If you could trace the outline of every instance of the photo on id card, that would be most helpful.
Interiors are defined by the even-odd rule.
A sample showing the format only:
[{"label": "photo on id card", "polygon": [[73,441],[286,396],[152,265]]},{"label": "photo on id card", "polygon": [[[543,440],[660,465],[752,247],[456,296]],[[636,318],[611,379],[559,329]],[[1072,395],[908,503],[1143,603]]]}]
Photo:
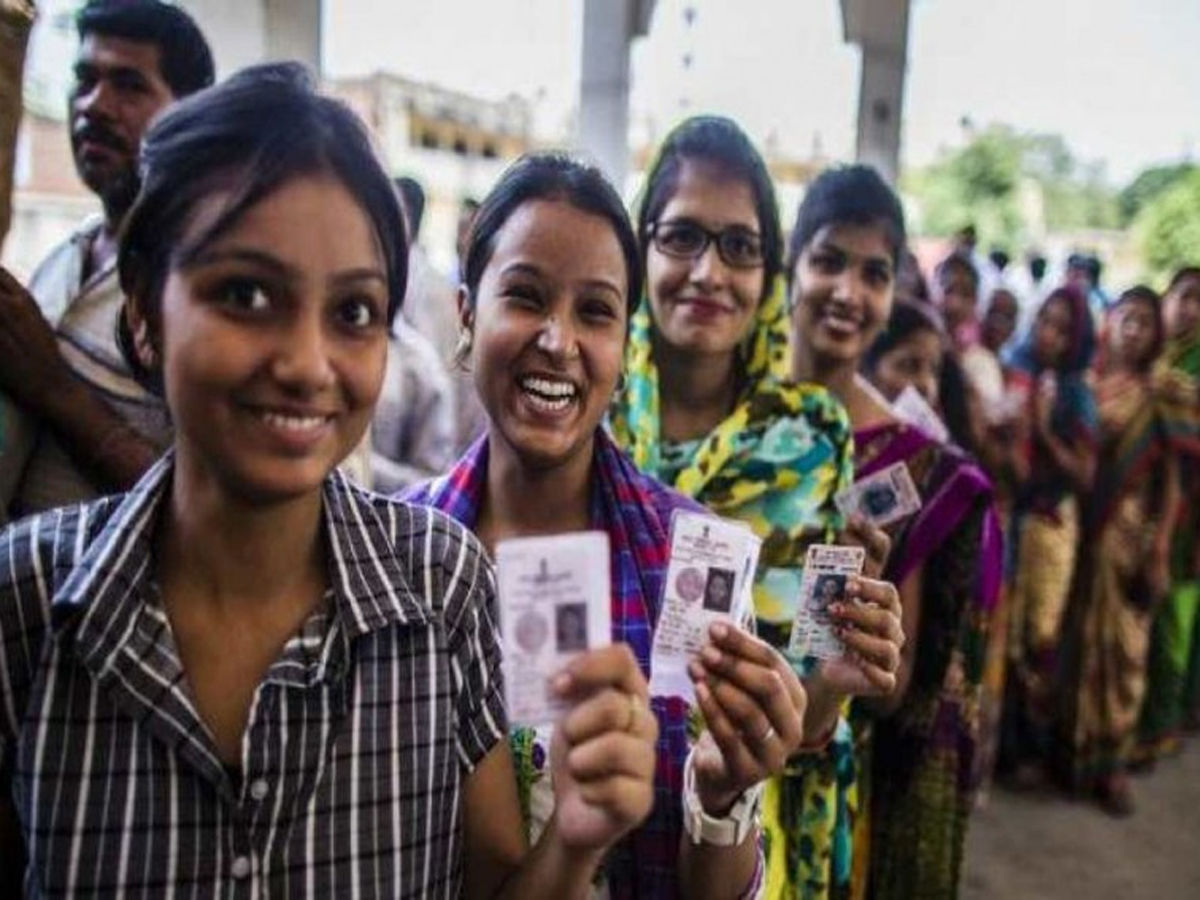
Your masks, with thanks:
[{"label": "photo on id card", "polygon": [[740,625],[751,603],[751,591],[761,543],[745,523],[721,519],[706,513],[679,510],[672,515],[670,553],[663,589],[663,596],[652,644],[650,692],[658,696],[680,696],[690,701],[694,699],[692,682],[687,674],[687,663],[705,645],[711,623],[723,620]]},{"label": "photo on id card", "polygon": [[808,550],[800,586],[800,601],[789,644],[789,652],[801,656],[811,656],[821,659],[839,658],[845,654],[844,644],[835,632],[833,619],[829,611],[830,605],[846,601],[846,587],[850,576],[860,574],[865,560],[865,550],[860,547],[829,545],[811,545]]},{"label": "photo on id card", "polygon": [[906,463],[900,461],[857,481],[835,496],[835,502],[840,512],[846,517],[859,516],[877,527],[884,528],[920,510],[922,503]]},{"label": "photo on id card", "polygon": [[556,721],[564,706],[550,691],[550,680],[578,654],[611,643],[609,541],[606,533],[596,531],[541,537],[518,538],[501,541],[496,548],[497,593],[502,640],[504,685],[510,723],[521,725],[547,725]]}]

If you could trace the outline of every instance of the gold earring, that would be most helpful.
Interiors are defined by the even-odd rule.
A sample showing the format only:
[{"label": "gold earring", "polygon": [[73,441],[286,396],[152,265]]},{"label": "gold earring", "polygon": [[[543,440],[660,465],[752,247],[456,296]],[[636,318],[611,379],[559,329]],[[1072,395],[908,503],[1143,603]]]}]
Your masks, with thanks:
[{"label": "gold earring", "polygon": [[462,369],[466,369],[466,362],[469,357],[473,342],[473,330],[469,327],[463,327],[459,333],[458,340],[453,352],[453,363],[458,367]]}]

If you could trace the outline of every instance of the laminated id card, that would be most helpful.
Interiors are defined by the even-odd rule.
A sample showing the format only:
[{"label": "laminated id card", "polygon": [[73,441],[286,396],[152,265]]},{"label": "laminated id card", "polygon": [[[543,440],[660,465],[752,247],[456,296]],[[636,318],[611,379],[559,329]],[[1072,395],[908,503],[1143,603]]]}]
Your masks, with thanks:
[{"label": "laminated id card", "polygon": [[551,694],[550,681],[579,653],[611,644],[609,539],[605,532],[593,531],[541,537],[518,538],[501,541],[496,548],[499,617],[503,643],[504,689],[511,724],[536,726],[555,723],[564,705]]},{"label": "laminated id card", "polygon": [[807,655],[823,659],[844,657],[845,648],[841,639],[837,636],[829,610],[830,605],[846,601],[846,586],[849,576],[861,573],[865,559],[865,550],[860,547],[825,545],[811,545],[808,550],[800,587],[801,598],[789,645],[789,652],[803,656]]},{"label": "laminated id card", "polygon": [[650,690],[652,695],[681,697],[694,703],[694,689],[687,671],[688,662],[707,643],[709,626],[716,621],[727,621],[739,628],[752,604],[752,589],[761,543],[747,525],[698,512],[676,511],[672,518],[670,555],[663,591],[663,597],[652,649]]}]

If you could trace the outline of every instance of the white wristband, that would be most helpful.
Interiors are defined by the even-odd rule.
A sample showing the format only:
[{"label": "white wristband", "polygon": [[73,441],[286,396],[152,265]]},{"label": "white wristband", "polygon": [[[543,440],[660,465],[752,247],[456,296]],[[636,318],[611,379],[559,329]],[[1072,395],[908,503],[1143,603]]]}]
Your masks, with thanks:
[{"label": "white wristband", "polygon": [[712,817],[705,812],[695,787],[694,750],[689,753],[684,765],[683,815],[685,828],[693,844],[705,843],[710,845],[727,847],[740,845],[758,824],[760,800],[763,788],[761,782],[743,792],[731,808],[726,816],[721,818]]}]

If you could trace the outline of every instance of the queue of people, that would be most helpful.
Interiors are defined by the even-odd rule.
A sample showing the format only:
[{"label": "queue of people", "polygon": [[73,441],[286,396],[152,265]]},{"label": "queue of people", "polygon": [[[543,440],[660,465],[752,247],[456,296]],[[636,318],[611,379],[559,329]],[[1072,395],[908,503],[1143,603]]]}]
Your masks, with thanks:
[{"label": "queue of people", "polygon": [[1190,351],[1200,334],[1200,272],[1188,266],[1176,272],[1163,296],[1145,285],[1132,286],[1111,302],[1098,302],[1098,284],[1069,269],[1066,283],[1047,293],[1026,333],[1018,334],[1015,295],[1003,285],[994,288],[982,316],[976,313],[980,278],[969,258],[955,252],[937,268],[934,302],[969,338],[954,343],[943,364],[957,362],[964,375],[966,421],[958,441],[975,452],[991,478],[1008,541],[1000,628],[993,636],[985,698],[1002,721],[990,737],[985,763],[994,757],[1000,779],[1022,789],[1052,784],[1094,799],[1113,816],[1131,815],[1136,805],[1130,773],[1151,768],[1159,758],[1178,751],[1182,735],[1200,725],[1195,684],[1200,671],[1200,645],[1195,634],[1197,577],[1195,523],[1197,443],[1197,367]]},{"label": "queue of people", "polygon": [[[991,773],[1026,786],[1049,774],[1122,814],[1133,808],[1127,771],[1169,753],[1200,714],[1197,521],[1200,270],[1182,270],[1163,298],[1144,286],[1122,293],[1099,324],[1085,294],[1068,285],[1050,293],[1023,337],[1016,294],[999,287],[978,314],[979,273],[968,256],[949,256],[926,289],[895,192],[869,166],[836,166],[814,179],[786,235],[764,158],[733,120],[697,115],[671,131],[652,160],[632,217],[600,171],[560,153],[531,154],[513,163],[472,213],[461,240],[457,286],[419,272],[420,193],[384,173],[361,122],[290,63],[250,67],[214,85],[208,45],[186,12],[155,0],[89,0],[76,19],[82,41],[71,108],[74,159],[106,212],[55,252],[27,288],[0,271],[0,389],[23,428],[0,431],[1,500],[14,520],[0,540],[0,886],[29,895],[262,893],[305,896],[954,897],[959,890],[968,820]],[[501,540],[601,530],[610,544],[612,643],[580,655],[548,685],[568,710],[553,727],[511,727],[504,705],[493,557]],[[747,623],[714,625],[688,669],[696,700],[650,694],[651,654],[678,510],[742,521],[763,541]],[[788,650],[809,546],[861,545],[868,562],[828,611],[847,654],[823,661]],[[918,513],[884,528],[839,512],[838,493],[895,463],[905,464],[922,502]],[[946,429],[912,420],[899,401],[914,392]],[[450,345],[453,322],[454,380],[426,378]],[[454,425],[464,409],[476,424],[466,435]]]}]

